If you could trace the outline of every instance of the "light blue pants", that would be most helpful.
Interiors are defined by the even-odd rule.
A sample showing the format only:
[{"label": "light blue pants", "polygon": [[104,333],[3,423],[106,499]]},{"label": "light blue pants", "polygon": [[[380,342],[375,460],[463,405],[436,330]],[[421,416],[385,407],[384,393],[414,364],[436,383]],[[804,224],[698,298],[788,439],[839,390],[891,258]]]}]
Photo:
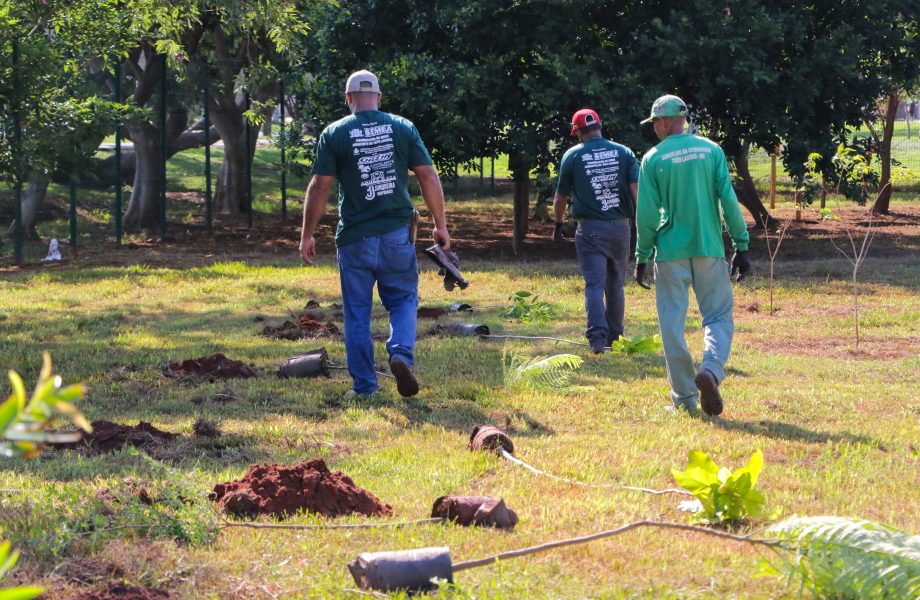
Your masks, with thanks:
[{"label": "light blue pants", "polygon": [[689,286],[693,287],[701,315],[704,335],[704,352],[700,370],[709,370],[721,384],[725,376],[724,368],[729,356],[734,331],[733,314],[733,292],[728,269],[728,264],[723,258],[707,257],[694,258],[655,262],[656,303],[668,377],[671,387],[671,396],[675,406],[696,409],[698,399],[693,360],[685,339],[685,324],[689,301]]}]

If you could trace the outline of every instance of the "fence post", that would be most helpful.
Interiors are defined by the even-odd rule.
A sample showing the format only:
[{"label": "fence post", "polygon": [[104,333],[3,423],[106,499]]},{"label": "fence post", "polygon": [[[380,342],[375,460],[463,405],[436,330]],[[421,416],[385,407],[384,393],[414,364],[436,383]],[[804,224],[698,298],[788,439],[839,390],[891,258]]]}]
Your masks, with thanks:
[{"label": "fence post", "polygon": [[479,195],[484,195],[484,159],[482,156],[480,159],[480,163],[479,168],[480,166],[479,191]]},{"label": "fence post", "polygon": [[459,193],[459,170],[457,165],[455,165],[453,176],[453,194],[455,199]]},{"label": "fence post", "polygon": [[[252,165],[254,154],[252,147],[252,132],[251,123],[247,115],[245,118],[245,136],[247,156],[246,165],[246,196],[247,218],[247,227],[251,228],[253,224],[252,179]],[[251,107],[251,100],[248,90],[245,94],[245,108],[248,113]]]},{"label": "fence post", "polygon": [[76,199],[77,177],[71,176],[69,182],[69,221],[70,243],[72,252],[76,255],[77,251],[77,222]]},{"label": "fence post", "polygon": [[[120,124],[116,123],[115,134],[115,197],[114,210],[115,232],[116,241],[119,246],[122,242],[122,171],[122,144]],[[122,103],[121,76],[121,62],[115,64],[115,101],[118,105]]]},{"label": "fence post", "polygon": [[771,210],[775,209],[776,193],[776,181],[777,173],[776,169],[777,163],[777,153],[775,148],[771,155],[771,163],[770,186],[770,208]]},{"label": "fence post", "polygon": [[211,171],[210,111],[209,110],[210,97],[209,90],[209,67],[206,62],[204,65],[203,84],[203,98],[205,141],[205,181],[206,185],[205,189],[206,229],[208,234],[212,234],[213,230],[212,188]]},{"label": "fence post", "polygon": [[[14,254],[16,265],[21,264],[23,260],[23,240],[24,236],[22,218],[22,203],[21,142],[21,122],[19,93],[16,91],[13,100],[13,156],[15,173],[14,194]],[[18,40],[14,38],[12,42],[12,78],[14,82],[13,89],[17,91],[17,69],[19,58]]]},{"label": "fence post", "polygon": [[284,80],[279,81],[279,108],[280,114],[279,137],[281,172],[281,205],[282,221],[286,221],[287,216],[286,197],[286,178],[285,127],[285,91]]},{"label": "fence post", "polygon": [[161,97],[159,121],[160,127],[160,157],[161,177],[159,211],[158,215],[159,219],[160,237],[165,239],[166,231],[166,198],[167,176],[167,74],[167,58],[165,54],[162,57],[161,86]]}]

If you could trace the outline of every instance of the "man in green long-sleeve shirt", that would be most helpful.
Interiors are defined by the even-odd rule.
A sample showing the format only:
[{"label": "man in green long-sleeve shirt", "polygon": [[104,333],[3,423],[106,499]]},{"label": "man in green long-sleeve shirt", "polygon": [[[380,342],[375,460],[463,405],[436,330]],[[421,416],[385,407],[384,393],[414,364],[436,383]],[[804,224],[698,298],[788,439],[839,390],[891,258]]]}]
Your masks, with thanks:
[{"label": "man in green long-sleeve shirt", "polygon": [[[705,138],[684,133],[687,105],[677,96],[667,95],[655,100],[650,117],[642,123],[652,122],[660,143],[643,157],[640,169],[636,220],[637,236],[635,280],[644,288],[651,289],[645,282],[647,263],[654,253],[655,262],[656,303],[672,398],[676,407],[694,411],[699,401],[707,415],[718,415],[724,409],[719,387],[725,376],[724,367],[729,356],[734,329],[732,284],[726,262],[722,231],[723,217],[733,243],[732,274],[741,279],[750,273],[751,267],[747,255],[749,237],[732,185],[724,153],[718,145]],[[705,347],[702,363],[697,373],[684,336],[691,284],[701,312]]]}]

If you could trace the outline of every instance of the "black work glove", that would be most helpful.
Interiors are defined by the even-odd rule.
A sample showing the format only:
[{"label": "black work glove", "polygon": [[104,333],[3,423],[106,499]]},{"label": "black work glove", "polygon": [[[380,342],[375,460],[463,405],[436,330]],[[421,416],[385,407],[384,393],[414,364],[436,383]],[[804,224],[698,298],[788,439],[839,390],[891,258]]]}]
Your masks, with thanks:
[{"label": "black work glove", "polygon": [[733,280],[739,282],[751,274],[752,268],[748,255],[748,251],[740,251],[736,250],[732,258],[731,267],[731,275]]},{"label": "black work glove", "polygon": [[647,269],[647,263],[637,263],[635,269],[634,273],[634,277],[638,285],[645,289],[650,290],[651,286],[645,282],[645,278]]},{"label": "black work glove", "polygon": [[553,241],[557,243],[562,243],[564,240],[563,231],[563,227],[564,223],[561,221],[556,221],[554,225],[553,234]]}]

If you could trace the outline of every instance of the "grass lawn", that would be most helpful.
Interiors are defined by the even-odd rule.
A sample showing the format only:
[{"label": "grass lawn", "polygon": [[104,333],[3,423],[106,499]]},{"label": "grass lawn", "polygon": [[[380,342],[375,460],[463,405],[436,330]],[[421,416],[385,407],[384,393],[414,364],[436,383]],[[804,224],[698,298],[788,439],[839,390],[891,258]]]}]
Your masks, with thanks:
[{"label": "grass lawn", "polygon": [[[344,398],[350,382],[342,370],[327,379],[281,380],[273,372],[289,356],[324,345],[339,365],[346,359],[340,338],[278,342],[259,335],[265,325],[277,325],[315,298],[322,306],[313,312],[342,325],[331,303],[341,302],[328,221],[323,223],[319,265],[309,270],[298,263],[294,222],[259,237],[270,220],[261,215],[251,239],[237,228],[187,251],[179,243],[111,245],[63,265],[0,271],[0,357],[32,385],[45,350],[66,382],[85,382],[91,392],[79,405],[88,417],[132,424],[142,420],[182,436],[149,454],[127,449],[96,457],[55,449],[37,459],[0,462],[0,489],[21,489],[23,494],[0,495],[2,534],[25,554],[11,581],[47,584],[53,597],[65,597],[96,581],[114,578],[165,589],[179,598],[357,597],[346,564],[360,552],[448,545],[455,562],[606,529],[644,518],[686,522],[688,517],[676,508],[678,497],[579,487],[537,476],[492,456],[467,450],[468,433],[476,424],[493,423],[511,433],[518,457],[554,473],[588,482],[672,488],[671,467],[684,467],[689,449],[702,449],[722,465],[740,467],[756,448],[767,457],[759,485],[767,496],[768,515],[741,527],[751,533],[784,516],[825,514],[866,517],[917,533],[920,529],[920,324],[917,198],[893,204],[906,228],[897,242],[880,241],[862,269],[861,349],[854,351],[850,267],[823,236],[795,228],[777,263],[776,314],[770,315],[763,238],[754,233],[755,278],[735,287],[736,338],[723,391],[727,408],[720,419],[667,413],[668,389],[662,356],[589,356],[581,346],[433,336],[434,320],[419,320],[416,370],[424,388],[416,399],[401,399],[387,379],[382,394],[366,402]],[[758,554],[750,548],[689,533],[640,530],[614,538],[461,572],[443,597],[524,598],[597,597],[613,598],[796,597],[797,589],[772,578],[753,579]],[[214,529],[218,523],[204,496],[214,484],[240,477],[251,463],[292,464],[319,456],[394,507],[393,522],[428,517],[434,499],[446,493],[501,496],[522,519],[513,533],[435,524],[394,529],[303,531]],[[552,305],[551,320],[519,324],[488,308],[468,318],[500,332],[582,339],[582,286],[570,242],[561,251],[545,241],[549,232],[537,227],[533,243],[543,249],[527,259],[498,260],[481,251],[462,263],[472,287],[448,294],[429,265],[421,263],[421,306],[443,307],[460,300],[481,307],[503,303],[513,290],[533,290]],[[502,356],[564,353],[576,353],[586,360],[563,389],[511,390],[503,387]],[[163,377],[163,364],[216,352],[256,365],[262,378],[194,384]],[[508,199],[453,203],[450,210],[458,252],[509,220]],[[627,335],[651,335],[657,331],[654,294],[628,284]],[[687,320],[690,346],[698,357],[702,346],[700,316],[692,308]],[[375,306],[376,353],[382,363],[387,324],[380,305]],[[196,436],[192,425],[201,416],[219,422],[220,438]],[[318,525],[324,519],[301,513],[286,522]],[[135,491],[141,486],[161,501],[144,502]],[[373,519],[346,516],[335,523],[363,523]]]}]

